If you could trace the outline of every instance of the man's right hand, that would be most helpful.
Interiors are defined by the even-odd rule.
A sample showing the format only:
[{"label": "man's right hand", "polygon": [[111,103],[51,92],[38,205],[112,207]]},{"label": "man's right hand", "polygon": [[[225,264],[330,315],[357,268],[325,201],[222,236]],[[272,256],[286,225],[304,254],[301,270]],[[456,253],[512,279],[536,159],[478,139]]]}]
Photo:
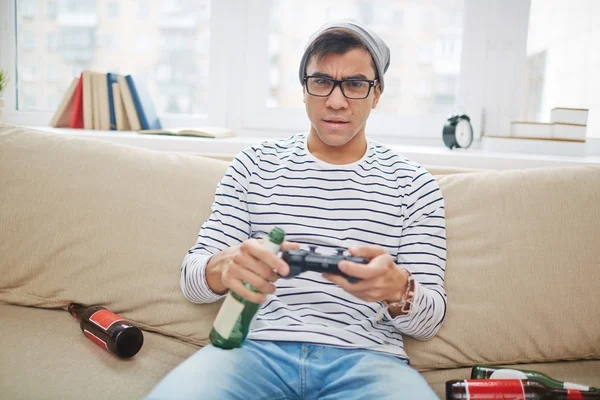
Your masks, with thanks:
[{"label": "man's right hand", "polygon": [[[273,283],[281,276],[286,276],[289,272],[288,264],[264,247],[261,239],[248,239],[239,245],[228,248],[211,257],[206,268],[206,277],[209,288],[216,294],[224,294],[229,289],[251,302],[258,303],[266,301],[266,294],[273,294],[276,289]],[[299,249],[299,244],[285,241],[281,246],[281,250]],[[243,282],[250,284],[262,293],[254,292],[246,287]]]}]

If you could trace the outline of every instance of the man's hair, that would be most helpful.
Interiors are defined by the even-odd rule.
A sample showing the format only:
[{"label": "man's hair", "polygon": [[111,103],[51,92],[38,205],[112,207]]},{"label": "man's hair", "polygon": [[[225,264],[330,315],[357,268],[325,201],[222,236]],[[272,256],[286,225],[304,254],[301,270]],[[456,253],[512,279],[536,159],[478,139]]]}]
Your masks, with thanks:
[{"label": "man's hair", "polygon": [[375,79],[378,79],[377,69],[374,61],[367,47],[356,33],[348,29],[342,28],[335,28],[326,31],[317,38],[307,49],[307,60],[305,68],[303,72],[306,76],[306,69],[312,57],[319,63],[323,58],[329,54],[335,54],[339,55],[344,54],[353,49],[362,49],[368,54],[371,59],[371,64],[375,73]]}]

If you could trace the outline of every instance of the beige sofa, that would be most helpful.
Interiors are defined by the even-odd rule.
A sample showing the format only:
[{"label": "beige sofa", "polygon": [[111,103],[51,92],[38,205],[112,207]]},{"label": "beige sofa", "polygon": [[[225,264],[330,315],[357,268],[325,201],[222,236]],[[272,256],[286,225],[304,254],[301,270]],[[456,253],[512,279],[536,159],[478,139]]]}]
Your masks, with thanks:
[{"label": "beige sofa", "polygon": [[[215,187],[228,166],[225,161],[190,155],[159,152],[110,143],[0,125],[0,398],[12,399],[142,398],[166,373],[204,344],[219,304],[195,305],[184,299],[179,286],[180,263],[209,213]],[[419,370],[442,398],[446,380],[468,378],[473,363],[509,364],[542,371],[558,379],[600,386],[600,166],[562,168],[501,171],[466,171],[432,168],[446,200],[448,242],[446,282],[448,305],[446,321],[436,337],[424,343],[408,338],[405,345],[414,367]],[[146,340],[139,354],[123,361],[102,350],[82,334],[77,323],[63,308],[71,302],[103,305],[142,326]]]}]

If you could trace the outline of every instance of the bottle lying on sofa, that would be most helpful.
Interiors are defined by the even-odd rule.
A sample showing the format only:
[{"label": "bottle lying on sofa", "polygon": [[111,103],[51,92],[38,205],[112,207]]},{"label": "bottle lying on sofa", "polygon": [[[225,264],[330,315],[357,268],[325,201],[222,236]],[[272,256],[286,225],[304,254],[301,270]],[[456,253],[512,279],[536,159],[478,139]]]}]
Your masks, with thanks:
[{"label": "bottle lying on sofa", "polygon": [[143,343],[143,335],[141,330],[129,321],[103,307],[97,306],[88,307],[77,303],[73,303],[69,306],[68,310],[74,317],[80,321],[80,326],[83,333],[94,342],[106,350],[122,358],[129,358],[138,353]]},{"label": "bottle lying on sofa", "polygon": [[[209,337],[211,342],[214,346],[226,349],[232,349],[241,347],[248,333],[250,325],[254,316],[260,307],[260,303],[253,303],[243,298],[234,292],[230,290],[214,321]],[[268,239],[264,241],[264,246],[274,254],[278,253],[286,235],[281,228],[274,227],[268,235]],[[258,292],[251,284],[243,283],[248,289]]]},{"label": "bottle lying on sofa", "polygon": [[536,371],[502,367],[496,366],[476,365],[472,368],[471,379],[528,379],[537,381],[550,388],[565,389],[575,389],[583,391],[590,391],[600,393],[600,389],[583,385],[567,382],[562,382],[540,372]]},{"label": "bottle lying on sofa", "polygon": [[542,384],[534,380],[518,379],[471,379],[467,380],[451,380],[446,382],[446,400],[492,400],[496,399],[525,400],[589,400],[600,399],[600,393],[585,391],[581,391],[574,389],[561,389],[549,388]]}]

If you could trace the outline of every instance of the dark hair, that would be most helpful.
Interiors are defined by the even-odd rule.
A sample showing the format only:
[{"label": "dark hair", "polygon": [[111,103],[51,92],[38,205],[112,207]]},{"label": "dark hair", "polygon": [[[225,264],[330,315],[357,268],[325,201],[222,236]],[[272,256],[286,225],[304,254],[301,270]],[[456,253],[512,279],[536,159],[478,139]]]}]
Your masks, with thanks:
[{"label": "dark hair", "polygon": [[316,61],[319,62],[328,54],[344,54],[353,49],[362,49],[368,53],[371,58],[371,63],[376,74],[375,79],[378,79],[376,66],[372,56],[367,47],[362,41],[359,36],[349,29],[341,28],[335,28],[326,31],[319,36],[307,49],[307,53],[305,70],[303,72],[306,76],[306,69],[312,57],[315,57]]}]

